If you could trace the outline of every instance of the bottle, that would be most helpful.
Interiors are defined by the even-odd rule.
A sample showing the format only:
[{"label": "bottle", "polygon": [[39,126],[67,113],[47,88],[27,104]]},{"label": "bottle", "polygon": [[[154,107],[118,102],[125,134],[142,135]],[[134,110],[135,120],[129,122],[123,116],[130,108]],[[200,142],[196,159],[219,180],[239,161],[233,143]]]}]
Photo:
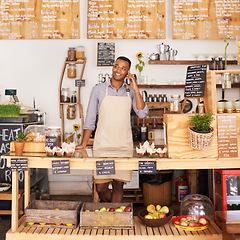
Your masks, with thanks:
[{"label": "bottle", "polygon": [[143,119],[143,123],[141,127],[141,141],[144,142],[147,140],[147,127],[144,120]]},{"label": "bottle", "polygon": [[215,59],[216,58],[212,58],[212,60],[209,65],[209,70],[217,70],[217,63]]},{"label": "bottle", "polygon": [[76,103],[77,102],[76,91],[73,91],[73,93],[71,97],[71,103]]},{"label": "bottle", "polygon": [[218,66],[218,70],[224,70],[225,68],[223,61],[221,57],[219,57]]},{"label": "bottle", "polygon": [[68,78],[76,78],[76,64],[74,63],[69,63],[68,66],[67,74]]},{"label": "bottle", "polygon": [[69,92],[69,88],[62,88],[61,93],[60,99],[62,103],[69,103],[70,101]]}]

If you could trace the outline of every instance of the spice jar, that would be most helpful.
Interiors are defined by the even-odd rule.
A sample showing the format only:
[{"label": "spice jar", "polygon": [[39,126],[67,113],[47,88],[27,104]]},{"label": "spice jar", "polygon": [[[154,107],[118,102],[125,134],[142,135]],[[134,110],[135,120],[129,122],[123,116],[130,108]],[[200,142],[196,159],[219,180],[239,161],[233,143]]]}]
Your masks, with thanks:
[{"label": "spice jar", "polygon": [[67,74],[68,78],[76,78],[76,64],[75,63],[71,63],[69,64],[68,65]]},{"label": "spice jar", "polygon": [[67,119],[75,119],[76,117],[76,107],[73,105],[69,105],[67,109]]},{"label": "spice jar", "polygon": [[74,47],[70,47],[68,50],[68,61],[76,61],[76,49]]},{"label": "spice jar", "polygon": [[61,92],[60,101],[63,103],[69,103],[70,101],[69,92],[69,88],[62,88]]},{"label": "spice jar", "polygon": [[52,147],[61,147],[61,128],[57,126],[49,126],[47,131],[46,138],[46,142],[48,138],[49,138],[48,144],[50,141],[53,144]]},{"label": "spice jar", "polygon": [[76,49],[76,56],[77,60],[83,60],[85,57],[85,47],[83,46],[77,46]]},{"label": "spice jar", "polygon": [[73,91],[73,93],[71,97],[71,103],[76,103],[77,102],[76,91]]},{"label": "spice jar", "polygon": [[170,111],[173,112],[179,112],[181,109],[181,105],[180,100],[181,102],[180,95],[171,95],[170,104]]}]

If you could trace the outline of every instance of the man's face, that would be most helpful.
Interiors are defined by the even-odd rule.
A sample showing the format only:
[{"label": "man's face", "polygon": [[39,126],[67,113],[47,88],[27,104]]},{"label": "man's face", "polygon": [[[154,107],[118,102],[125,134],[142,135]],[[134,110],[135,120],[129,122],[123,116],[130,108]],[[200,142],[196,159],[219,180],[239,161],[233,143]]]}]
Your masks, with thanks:
[{"label": "man's face", "polygon": [[126,61],[118,59],[115,63],[114,67],[113,65],[112,73],[113,79],[117,81],[123,81],[128,73],[129,69],[129,63]]}]

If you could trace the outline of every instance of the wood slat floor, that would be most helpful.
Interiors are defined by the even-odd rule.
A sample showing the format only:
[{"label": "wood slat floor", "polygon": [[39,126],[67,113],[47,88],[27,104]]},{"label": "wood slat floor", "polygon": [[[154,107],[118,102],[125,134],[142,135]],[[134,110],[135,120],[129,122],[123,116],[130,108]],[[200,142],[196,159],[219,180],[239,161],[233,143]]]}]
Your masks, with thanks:
[{"label": "wood slat floor", "polygon": [[138,217],[134,217],[134,225],[133,229],[129,230],[125,230],[121,229],[117,230],[109,229],[81,229],[79,226],[75,229],[48,228],[34,227],[25,227],[23,222],[18,229],[17,232],[13,233],[9,230],[6,235],[6,240],[60,240],[69,240],[90,239],[88,240],[99,239],[115,240],[120,239],[154,239],[169,240],[173,238],[176,239],[190,240],[191,239],[208,240],[222,239],[222,232],[214,222],[211,223],[208,229],[201,231],[196,232],[180,230],[174,227],[171,221],[163,226],[162,227],[154,228],[148,227],[142,224],[142,223]]}]

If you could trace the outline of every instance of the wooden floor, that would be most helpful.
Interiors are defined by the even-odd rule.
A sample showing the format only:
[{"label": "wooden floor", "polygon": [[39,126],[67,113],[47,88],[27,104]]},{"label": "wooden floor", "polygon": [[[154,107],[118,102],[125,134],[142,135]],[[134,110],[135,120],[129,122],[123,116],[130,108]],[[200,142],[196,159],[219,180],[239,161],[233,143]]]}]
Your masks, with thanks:
[{"label": "wooden floor", "polygon": [[120,230],[98,229],[83,229],[79,228],[73,229],[49,228],[33,227],[24,227],[24,224],[20,225],[17,232],[13,233],[9,230],[6,235],[6,240],[59,240],[64,240],[95,239],[105,239],[109,240],[126,239],[159,239],[163,240],[165,239],[169,240],[173,238],[186,240],[191,239],[197,239],[201,240],[210,239],[208,240],[222,239],[222,232],[213,221],[211,223],[208,229],[201,231],[196,232],[186,231],[180,230],[174,227],[171,221],[162,227],[156,228],[147,227],[144,225],[142,223],[138,217],[134,217],[134,228],[131,230]]}]

